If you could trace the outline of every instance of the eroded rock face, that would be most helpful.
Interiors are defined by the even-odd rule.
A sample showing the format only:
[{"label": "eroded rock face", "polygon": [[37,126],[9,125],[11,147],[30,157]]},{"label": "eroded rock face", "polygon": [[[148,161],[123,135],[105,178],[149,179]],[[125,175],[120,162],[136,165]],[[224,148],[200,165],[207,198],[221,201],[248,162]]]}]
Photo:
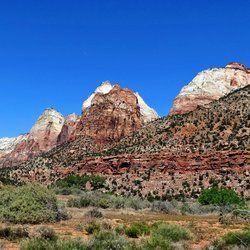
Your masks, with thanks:
[{"label": "eroded rock face", "polygon": [[49,150],[57,145],[57,139],[62,129],[64,122],[64,117],[60,113],[53,109],[46,109],[42,115],[39,118],[35,124],[30,131],[30,133],[13,141],[12,145],[9,149],[9,152],[0,158],[0,167],[13,166],[27,160],[41,153],[41,152],[45,152]]},{"label": "eroded rock face", "polygon": [[78,124],[80,121],[80,117],[73,113],[74,114],[71,114],[66,117],[60,133],[57,139],[57,145],[63,144],[64,143],[70,140],[74,139],[74,135]]},{"label": "eroded rock face", "polygon": [[26,136],[22,137],[6,139],[7,138],[0,139],[0,167],[13,166],[30,159],[38,155],[43,152],[46,152],[57,146],[69,141],[72,141],[82,136],[84,141],[89,139],[98,145],[97,147],[106,145],[118,141],[123,137],[133,132],[142,126],[142,124],[158,118],[157,113],[146,104],[139,94],[126,89],[122,89],[119,85],[113,85],[107,81],[102,83],[88,99],[83,103],[82,110],[82,116],[80,117],[75,114],[64,117],[60,113],[53,109],[46,109]]},{"label": "eroded rock face", "polygon": [[135,94],[131,91],[127,89],[122,89],[119,85],[115,85],[108,93],[102,93],[96,92],[91,101],[91,105],[89,106],[83,105],[83,113],[79,124],[76,131],[76,137],[81,136],[86,136],[92,138],[97,144],[102,145],[113,142],[118,141],[123,137],[130,134],[141,127],[143,120],[141,116],[140,109],[138,103],[138,99]]},{"label": "eroded rock face", "polygon": [[7,138],[0,138],[0,158],[14,150],[15,146],[21,142],[25,140],[26,140],[28,135],[21,135],[17,137]]},{"label": "eroded rock face", "polygon": [[[137,92],[133,94],[136,96],[138,100],[138,104],[139,108],[143,123],[145,123],[156,119],[160,117],[159,116],[156,111],[148,106],[139,94]],[[107,94],[117,85],[112,84],[108,81],[106,81],[102,83],[88,99],[83,103],[82,108],[82,112],[83,112],[93,104],[94,97],[98,94]]]},{"label": "eroded rock face", "polygon": [[[183,190],[183,183],[189,183],[190,186],[193,186],[193,190],[201,191],[200,187],[196,184],[201,183],[206,188],[211,187],[212,183],[208,182],[213,179],[222,180],[227,175],[230,180],[225,183],[227,187],[233,187],[237,192],[242,193],[248,198],[250,195],[246,180],[249,179],[250,163],[250,153],[247,151],[236,150],[232,151],[216,152],[204,154],[195,153],[189,154],[175,154],[164,151],[152,154],[131,154],[100,157],[93,157],[85,158],[77,164],[67,168],[64,167],[44,168],[37,167],[26,172],[20,176],[19,170],[14,170],[11,174],[11,178],[19,182],[23,182],[35,181],[50,184],[56,180],[76,173],[80,175],[89,173],[106,175],[108,179],[115,180],[120,184],[120,188],[116,191],[126,193],[127,191],[126,186],[137,190],[139,186],[135,186],[133,180],[140,180],[142,184],[140,191],[144,196],[151,192],[156,191],[160,195],[164,195],[167,190],[172,190],[173,194],[178,194],[180,190]],[[238,180],[242,180],[240,186]],[[199,177],[202,176],[202,183]],[[191,192],[186,195],[190,195]]]},{"label": "eroded rock face", "polygon": [[53,109],[46,109],[32,128],[30,132],[28,140],[30,141],[34,141],[40,151],[46,151],[57,145],[57,140],[60,133],[64,124],[64,120],[65,120],[62,114]]},{"label": "eroded rock face", "polygon": [[224,68],[215,68],[206,70],[199,73],[189,84],[182,88],[182,89],[178,96],[175,98],[173,106],[170,112],[170,115],[181,114],[186,113],[195,109],[199,106],[203,106],[215,100],[217,100],[221,97],[224,96],[232,91],[250,84],[250,73],[244,65],[237,63],[230,63]]}]

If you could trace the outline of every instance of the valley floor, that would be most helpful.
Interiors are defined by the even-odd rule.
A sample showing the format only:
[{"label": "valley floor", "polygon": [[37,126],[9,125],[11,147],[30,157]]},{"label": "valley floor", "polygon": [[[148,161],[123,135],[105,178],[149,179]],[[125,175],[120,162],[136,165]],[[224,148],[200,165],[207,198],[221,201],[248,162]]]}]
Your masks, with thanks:
[{"label": "valley floor", "polygon": [[[205,249],[211,242],[229,232],[239,231],[247,227],[247,223],[239,223],[231,225],[222,225],[219,221],[219,216],[215,214],[199,215],[173,215],[153,212],[147,209],[138,211],[131,209],[99,209],[103,214],[103,218],[99,219],[103,222],[106,222],[115,227],[121,224],[128,225],[135,222],[145,222],[152,225],[155,222],[163,222],[180,225],[188,229],[192,232],[192,239],[187,242],[187,249]],[[53,228],[58,235],[63,238],[80,238],[88,240],[90,237],[84,228],[89,222],[85,214],[93,208],[89,207],[87,208],[67,208],[72,217],[68,220],[52,224],[43,224],[52,228]],[[5,240],[0,240],[1,244],[0,249],[13,250],[19,249],[19,243]],[[66,203],[71,196],[63,196],[59,195],[58,198],[61,202]],[[42,225],[27,225],[30,231],[35,232],[37,228]],[[6,226],[6,224],[1,224],[1,226]]]}]

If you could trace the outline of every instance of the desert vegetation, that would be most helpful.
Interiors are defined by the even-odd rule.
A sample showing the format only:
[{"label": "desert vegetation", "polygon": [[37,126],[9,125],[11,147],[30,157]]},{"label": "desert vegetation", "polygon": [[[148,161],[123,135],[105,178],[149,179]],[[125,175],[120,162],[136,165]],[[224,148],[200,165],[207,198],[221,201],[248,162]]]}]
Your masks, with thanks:
[{"label": "desert vegetation", "polygon": [[[202,191],[199,199],[184,198],[180,201],[173,198],[168,200],[143,197],[136,195],[124,196],[109,192],[105,189],[107,178],[91,175],[79,177],[71,176],[61,180],[48,187],[37,184],[30,184],[18,186],[1,186],[0,191],[1,196],[0,203],[0,243],[3,249],[19,249],[28,250],[39,249],[43,250],[66,249],[90,249],[138,250],[147,249],[190,249],[198,244],[204,249],[208,247],[212,249],[225,249],[235,246],[247,249],[249,245],[249,231],[247,227],[249,220],[248,202],[232,190],[215,187]],[[70,194],[64,190],[71,190]],[[210,227],[215,228],[210,231]],[[201,223],[210,223],[205,225]]]},{"label": "desert vegetation", "polygon": [[19,223],[28,223],[35,224],[45,222],[54,222],[60,220],[67,219],[67,215],[63,208],[59,206],[57,199],[54,193],[45,187],[37,184],[29,184],[22,186],[5,186],[0,189],[0,219],[2,222]]}]

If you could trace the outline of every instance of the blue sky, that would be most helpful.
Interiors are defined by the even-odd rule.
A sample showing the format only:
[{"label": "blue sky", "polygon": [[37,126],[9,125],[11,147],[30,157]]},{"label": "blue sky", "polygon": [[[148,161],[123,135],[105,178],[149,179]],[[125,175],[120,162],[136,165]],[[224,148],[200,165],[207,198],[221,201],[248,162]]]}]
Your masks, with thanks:
[{"label": "blue sky", "polygon": [[20,133],[28,132],[32,125],[45,108],[54,107],[65,115],[73,112],[80,113],[81,104],[102,81],[107,80],[118,82],[123,86],[138,91],[148,104],[157,110],[160,115],[166,115],[169,111],[173,100],[183,86],[189,82],[198,72],[204,69],[216,66],[224,66],[227,62],[238,61],[250,66],[250,1],[246,0],[231,1],[233,0],[208,1],[194,0],[94,0],[22,0],[0,1],[0,118],[0,137],[7,136],[15,136]]}]

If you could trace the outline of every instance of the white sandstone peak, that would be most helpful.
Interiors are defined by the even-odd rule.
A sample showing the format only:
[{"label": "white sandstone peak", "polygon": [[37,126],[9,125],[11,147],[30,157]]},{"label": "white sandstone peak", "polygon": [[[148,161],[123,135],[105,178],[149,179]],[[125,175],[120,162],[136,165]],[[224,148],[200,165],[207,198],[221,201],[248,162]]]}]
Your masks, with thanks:
[{"label": "white sandstone peak", "polygon": [[228,64],[223,68],[215,68],[209,69],[202,71],[196,75],[190,83],[182,88],[178,96],[175,98],[173,106],[169,114],[180,114],[188,112],[194,110],[198,106],[202,106],[207,104],[214,100],[217,100],[221,97],[237,89],[245,86],[250,84],[250,73],[247,68],[247,67],[242,64],[236,62]]},{"label": "white sandstone peak", "polygon": [[179,96],[192,95],[209,95],[216,96],[220,97],[227,94],[231,91],[241,87],[243,87],[250,83],[250,74],[248,74],[244,71],[228,67],[226,68],[215,68],[202,71],[187,85],[183,87],[179,95]]},{"label": "white sandstone peak", "polygon": [[85,109],[90,107],[92,103],[92,101],[94,97],[97,93],[106,94],[108,93],[113,89],[114,85],[112,85],[110,81],[104,81],[100,86],[96,88],[96,89],[86,101],[85,100],[82,106],[82,111],[85,110]]},{"label": "white sandstone peak", "polygon": [[[138,101],[138,106],[139,104],[141,114],[144,122],[148,122],[153,120],[159,118],[159,117],[155,110],[149,107],[138,93],[134,93],[137,97]],[[108,93],[114,88],[115,84],[113,84],[109,81],[104,81],[91,95],[86,101],[85,100],[82,107],[82,111],[83,111],[91,106],[93,98],[94,98],[97,93],[106,94]]]},{"label": "white sandstone peak", "polygon": [[48,129],[49,128],[53,130],[55,132],[59,134],[62,128],[65,119],[61,113],[52,108],[47,108],[43,113],[38,119],[34,126],[32,128],[30,132],[31,137],[33,135],[34,137],[37,133],[38,135],[40,131],[44,131]]},{"label": "white sandstone peak", "polygon": [[29,135],[20,135],[16,137],[7,138],[9,137],[0,138],[0,151],[5,152],[3,153],[8,153],[12,151],[14,149],[16,145],[22,141],[24,141],[27,137]]},{"label": "white sandstone peak", "polygon": [[159,116],[156,111],[148,106],[139,94],[137,91],[135,94],[136,95],[138,100],[138,104],[140,108],[140,112],[143,118],[144,122],[148,122],[156,119],[160,117]]}]

